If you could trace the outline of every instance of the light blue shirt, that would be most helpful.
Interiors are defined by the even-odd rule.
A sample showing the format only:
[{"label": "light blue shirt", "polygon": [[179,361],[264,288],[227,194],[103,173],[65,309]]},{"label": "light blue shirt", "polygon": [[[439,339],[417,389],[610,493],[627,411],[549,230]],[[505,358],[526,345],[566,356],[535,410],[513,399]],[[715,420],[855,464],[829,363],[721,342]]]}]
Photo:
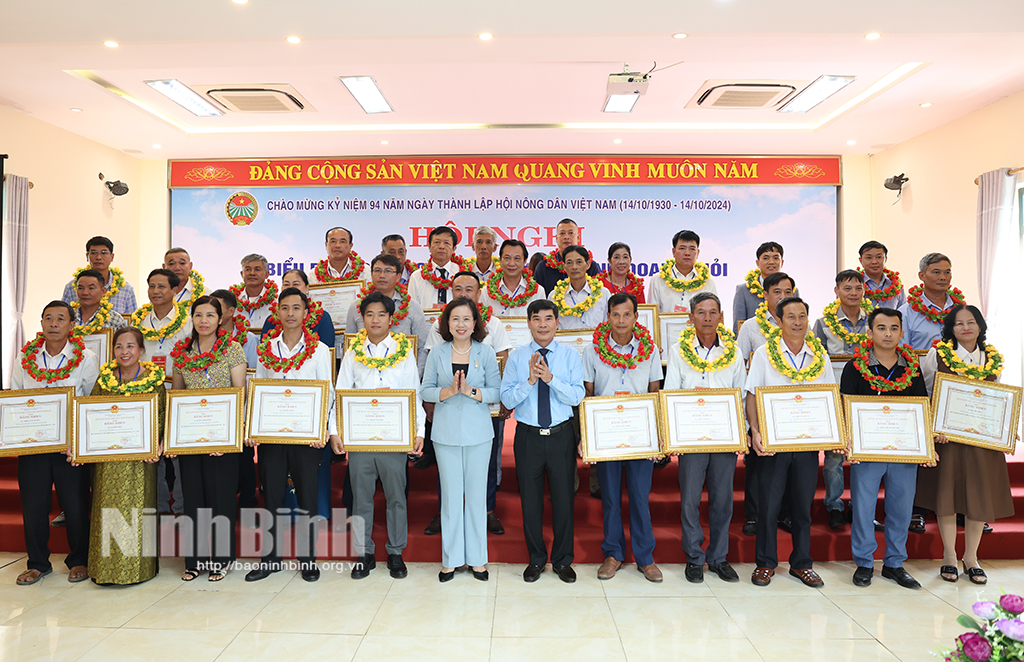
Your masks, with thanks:
[{"label": "light blue shirt", "polygon": [[[548,384],[551,396],[550,401],[551,425],[555,426],[571,418],[573,406],[578,406],[585,394],[583,383],[584,375],[582,359],[577,351],[561,343],[553,341],[548,345],[549,352],[545,358],[553,377]],[[538,413],[538,384],[529,385],[530,367],[530,358],[542,348],[534,340],[510,352],[501,383],[501,401],[508,409],[514,409],[516,421],[539,428]]]},{"label": "light blue shirt", "polygon": [[[889,299],[872,301],[875,307],[884,307],[898,309],[906,303],[906,295],[904,289],[901,287],[897,295]],[[890,278],[883,273],[883,277],[881,283],[876,282],[865,274],[865,279],[864,284],[866,289],[879,290],[887,288],[892,284]]]},{"label": "light blue shirt", "polygon": [[[923,315],[912,309],[910,303],[905,303],[898,309],[903,315],[903,328],[905,333],[904,342],[914,349],[930,349],[933,341],[941,338],[943,323],[933,322]],[[936,306],[922,293],[922,302],[931,310],[937,312],[954,306],[952,299],[947,294],[945,303],[942,307]]]}]

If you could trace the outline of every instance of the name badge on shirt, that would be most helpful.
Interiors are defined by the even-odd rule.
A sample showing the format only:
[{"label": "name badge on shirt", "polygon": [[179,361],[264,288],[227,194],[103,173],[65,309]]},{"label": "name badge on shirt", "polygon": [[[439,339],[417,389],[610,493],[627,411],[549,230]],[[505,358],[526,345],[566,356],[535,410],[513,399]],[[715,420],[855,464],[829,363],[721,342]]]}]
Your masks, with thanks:
[{"label": "name badge on shirt", "polygon": [[679,313],[687,313],[689,312],[687,306],[677,305],[674,308],[674,312]]},{"label": "name badge on shirt", "polygon": [[167,359],[167,355],[154,355],[151,359],[153,363],[160,367],[162,369],[166,369]]},{"label": "name badge on shirt", "polygon": [[631,394],[631,392],[627,391],[618,391],[613,394],[616,396],[632,395]]}]

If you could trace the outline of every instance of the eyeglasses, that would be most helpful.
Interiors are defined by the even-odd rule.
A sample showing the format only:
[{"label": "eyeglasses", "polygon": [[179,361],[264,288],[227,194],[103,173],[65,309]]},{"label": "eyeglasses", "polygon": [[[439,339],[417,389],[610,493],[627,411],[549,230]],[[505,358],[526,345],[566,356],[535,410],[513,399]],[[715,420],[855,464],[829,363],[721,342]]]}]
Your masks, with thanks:
[{"label": "eyeglasses", "polygon": [[374,275],[388,275],[395,274],[398,272],[393,269],[382,269],[374,268],[371,273]]},{"label": "eyeglasses", "polygon": [[87,254],[88,257],[102,257],[104,258],[108,256],[112,255],[112,252],[108,250],[103,250],[99,251],[89,251]]}]

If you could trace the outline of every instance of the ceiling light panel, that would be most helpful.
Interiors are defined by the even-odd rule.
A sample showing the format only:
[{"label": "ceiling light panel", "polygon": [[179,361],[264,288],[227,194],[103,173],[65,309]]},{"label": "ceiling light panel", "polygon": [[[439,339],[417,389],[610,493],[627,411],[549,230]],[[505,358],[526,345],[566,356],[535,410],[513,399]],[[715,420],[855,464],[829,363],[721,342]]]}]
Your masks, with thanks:
[{"label": "ceiling light panel", "polygon": [[147,85],[154,89],[195,115],[201,117],[207,117],[224,115],[222,111],[186,85],[175,79],[163,80],[144,81]]},{"label": "ceiling light panel", "polygon": [[845,76],[823,75],[802,90],[793,98],[781,107],[778,112],[791,113],[806,113],[857,79],[855,76]]},{"label": "ceiling light panel", "polygon": [[393,109],[387,101],[371,76],[343,76],[339,78],[367,114],[386,113],[393,112]]}]

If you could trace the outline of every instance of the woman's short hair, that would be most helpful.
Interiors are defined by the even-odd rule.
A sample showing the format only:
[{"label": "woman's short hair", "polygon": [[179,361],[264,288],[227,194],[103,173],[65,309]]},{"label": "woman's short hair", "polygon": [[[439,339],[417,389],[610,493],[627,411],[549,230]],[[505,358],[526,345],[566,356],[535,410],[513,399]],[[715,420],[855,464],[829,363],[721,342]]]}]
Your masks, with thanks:
[{"label": "woman's short hair", "polygon": [[609,246],[607,255],[609,261],[610,261],[615,252],[619,250],[624,248],[631,257],[631,251],[630,247],[626,244],[622,242],[615,242]]},{"label": "woman's short hair", "polygon": [[942,341],[951,341],[955,350],[958,346],[954,333],[955,320],[958,313],[962,310],[966,309],[972,314],[979,328],[979,334],[977,340],[979,348],[985,350],[985,344],[987,328],[987,324],[981,312],[976,306],[961,304],[952,307],[943,320]]},{"label": "woman's short hair", "polygon": [[466,307],[470,309],[473,317],[475,327],[472,335],[472,339],[478,342],[482,342],[487,335],[486,325],[475,302],[466,297],[459,297],[447,304],[438,321],[438,330],[443,340],[450,342],[454,339],[449,327],[449,320],[453,310],[462,307]]},{"label": "woman's short hair", "polygon": [[308,275],[303,271],[299,269],[292,269],[285,272],[282,277],[282,280],[292,274],[298,274],[300,278],[307,287],[309,284]]},{"label": "woman's short hair", "polygon": [[146,352],[145,340],[141,331],[137,328],[132,326],[128,326],[116,330],[113,334],[111,346],[115,345],[120,337],[126,334],[130,334],[134,336],[136,341],[141,348],[143,357]]}]

